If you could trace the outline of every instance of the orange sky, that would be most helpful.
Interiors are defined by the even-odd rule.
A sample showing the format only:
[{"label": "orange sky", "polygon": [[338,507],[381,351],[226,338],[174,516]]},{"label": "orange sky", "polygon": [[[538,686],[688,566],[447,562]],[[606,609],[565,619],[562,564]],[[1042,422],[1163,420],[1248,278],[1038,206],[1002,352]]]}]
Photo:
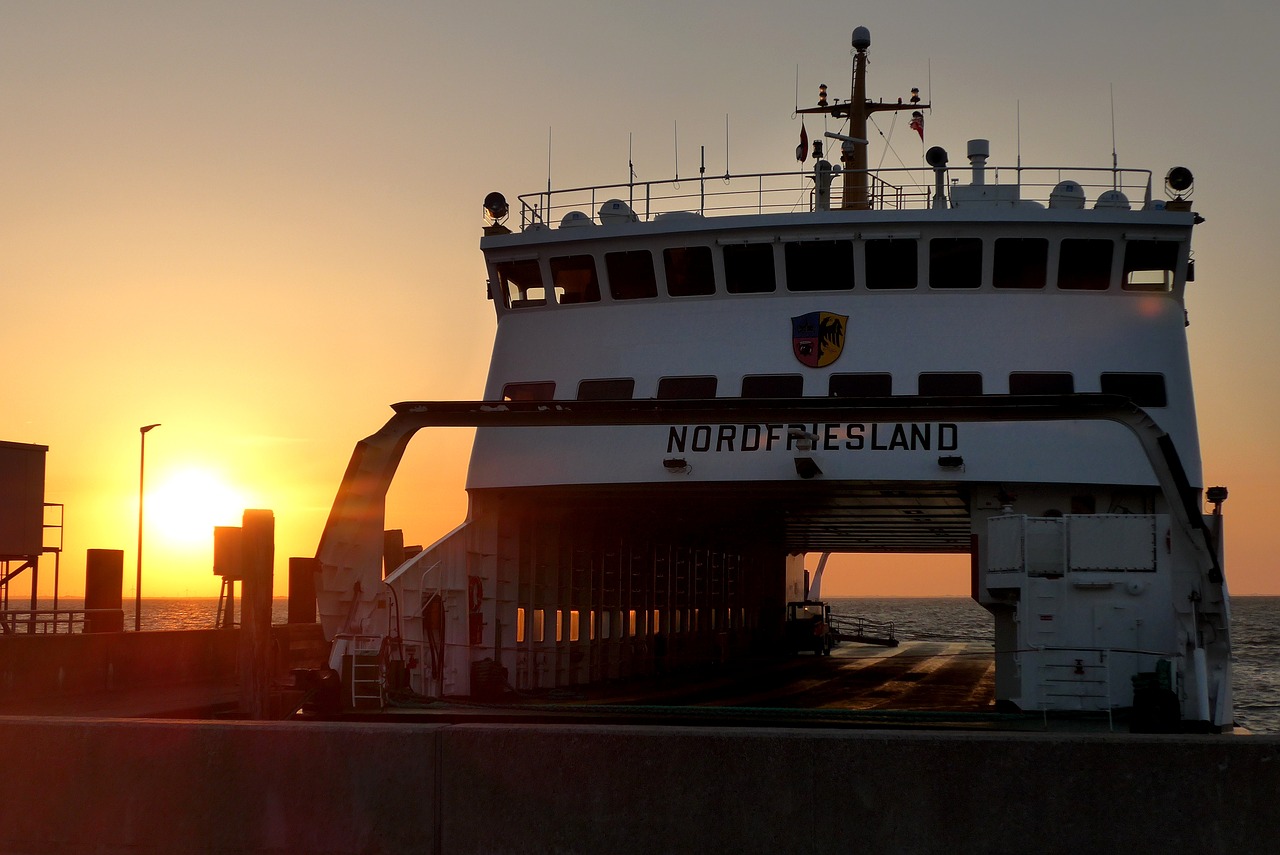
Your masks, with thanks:
[{"label": "orange sky", "polygon": [[[934,103],[925,135],[959,156],[968,137],[990,138],[993,164],[1025,163],[1110,164],[1112,90],[1120,165],[1157,171],[1184,164],[1196,173],[1196,279],[1187,297],[1207,483],[1228,485],[1228,576],[1235,594],[1280,594],[1266,510],[1280,471],[1274,427],[1280,420],[1280,351],[1273,143],[1280,123],[1274,87],[1280,12],[1264,1],[1215,9],[1187,2],[1029,2],[806,4],[803,14],[781,3],[656,2],[625,8],[575,2],[455,4],[448,10],[391,2],[60,3],[18,1],[0,5],[0,366],[0,439],[49,445],[46,500],[66,504],[62,593],[80,593],[87,547],[125,549],[125,597],[133,597],[140,425],[161,423],[147,438],[146,595],[216,596],[211,567],[211,526],[238,523],[242,507],[270,507],[277,519],[277,590],[283,593],[287,557],[312,554],[353,445],[384,423],[395,400],[479,398],[495,325],[478,250],[481,198],[495,188],[511,198],[546,186],[548,128],[556,186],[626,181],[629,149],[639,179],[663,179],[679,172],[694,176],[704,145],[709,173],[788,170],[800,125],[792,117],[798,65],[800,100],[809,101],[819,81],[847,96],[849,30],[862,23],[872,30],[871,94],[892,98],[920,85]],[[389,521],[412,543],[429,543],[463,519],[467,431],[419,435],[392,490]],[[826,594],[967,594],[967,556],[938,559],[844,559],[832,563]],[[886,165],[920,162],[919,141],[885,122]]]}]

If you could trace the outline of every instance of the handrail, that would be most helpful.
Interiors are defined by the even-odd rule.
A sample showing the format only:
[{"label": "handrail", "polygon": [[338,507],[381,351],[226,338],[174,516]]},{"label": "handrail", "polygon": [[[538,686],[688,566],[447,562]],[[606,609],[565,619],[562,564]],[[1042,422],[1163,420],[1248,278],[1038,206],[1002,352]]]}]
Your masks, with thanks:
[{"label": "handrail", "polygon": [[21,632],[28,634],[48,634],[84,632],[86,624],[95,616],[105,617],[122,615],[123,611],[118,609],[7,609],[0,612],[0,634],[15,634]]},{"label": "handrail", "polygon": [[[557,227],[563,216],[574,210],[586,216],[575,221],[600,223],[599,207],[603,199],[625,199],[637,220],[649,222],[662,214],[681,212],[713,216],[795,212],[799,205],[806,214],[815,211],[814,175],[807,171],[724,174],[717,182],[699,181],[696,188],[685,189],[680,178],[540,190],[534,193],[520,195],[521,229]],[[1018,187],[1018,200],[1048,204],[1055,187],[1068,176],[1095,199],[1104,191],[1124,191],[1137,209],[1150,209],[1151,170],[1113,167],[992,167],[986,173],[994,179],[990,186]],[[931,168],[896,167],[868,170],[869,197],[872,210],[924,210],[932,207],[935,176]],[[949,190],[959,186],[968,173],[962,169],[943,173]],[[838,181],[831,188],[831,209],[839,209],[841,192]],[[1014,184],[998,185],[1000,171],[1017,176]]]}]

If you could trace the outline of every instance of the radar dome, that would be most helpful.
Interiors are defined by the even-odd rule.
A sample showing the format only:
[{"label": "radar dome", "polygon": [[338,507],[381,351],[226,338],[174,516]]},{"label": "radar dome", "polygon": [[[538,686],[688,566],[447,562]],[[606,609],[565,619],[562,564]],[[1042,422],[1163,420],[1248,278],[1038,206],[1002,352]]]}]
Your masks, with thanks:
[{"label": "radar dome", "polygon": [[1050,194],[1049,207],[1059,209],[1083,209],[1086,199],[1084,190],[1076,181],[1064,180],[1056,185]]},{"label": "radar dome", "polygon": [[636,215],[627,203],[617,199],[612,199],[605,202],[599,210],[599,219],[602,224],[613,224],[638,221]]},{"label": "radar dome", "polygon": [[852,46],[858,50],[865,50],[870,46],[871,40],[870,34],[868,28],[860,26],[854,29],[852,36]]}]

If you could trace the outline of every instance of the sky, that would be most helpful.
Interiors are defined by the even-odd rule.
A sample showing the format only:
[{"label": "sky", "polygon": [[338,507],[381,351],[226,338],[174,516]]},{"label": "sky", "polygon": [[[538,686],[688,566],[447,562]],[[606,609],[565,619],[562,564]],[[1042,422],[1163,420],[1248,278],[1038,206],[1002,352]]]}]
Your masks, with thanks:
[{"label": "sky", "polygon": [[[1227,575],[1233,594],[1280,594],[1267,497],[1280,481],[1280,386],[1278,184],[1271,156],[1278,131],[1280,7],[1271,2],[973,0],[967,3],[583,2],[76,2],[7,0],[0,16],[0,440],[48,445],[45,500],[65,505],[59,592],[81,593],[86,548],[124,549],[126,599],[134,597],[141,425],[161,424],[147,435],[143,596],[216,596],[211,527],[239,524],[243,508],[271,508],[276,518],[276,592],[285,593],[287,557],[312,555],[354,443],[384,424],[397,400],[481,398],[495,323],[479,247],[482,198],[494,189],[510,198],[554,186],[625,182],[629,152],[640,180],[695,174],[703,146],[709,174],[789,170],[800,125],[792,113],[826,83],[834,97],[848,97],[850,31],[861,24],[872,31],[869,97],[899,98],[918,85],[931,103],[925,138],[962,158],[967,138],[990,138],[993,165],[1029,165],[1109,166],[1113,131],[1121,167],[1195,172],[1197,278],[1186,298],[1206,483],[1227,485]],[[404,528],[407,542],[429,544],[464,519],[468,431],[440,430],[414,440],[389,498],[388,527]],[[882,559],[843,557],[829,565],[825,595],[964,595],[969,589],[967,556]],[[919,164],[923,151],[904,126],[895,128],[886,165]],[[52,592],[52,561],[44,559],[40,593]]]}]

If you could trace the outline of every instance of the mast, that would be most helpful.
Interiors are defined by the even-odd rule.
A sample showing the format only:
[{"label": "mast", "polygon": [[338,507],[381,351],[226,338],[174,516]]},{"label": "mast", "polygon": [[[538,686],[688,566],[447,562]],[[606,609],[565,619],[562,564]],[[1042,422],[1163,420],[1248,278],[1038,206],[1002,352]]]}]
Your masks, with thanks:
[{"label": "mast", "polygon": [[850,100],[844,104],[826,105],[824,96],[817,107],[801,109],[797,113],[818,113],[830,115],[834,118],[848,117],[850,124],[848,136],[842,136],[841,159],[843,164],[842,209],[867,210],[871,208],[871,195],[869,186],[867,121],[872,112],[927,109],[931,105],[916,103],[870,103],[866,96],[866,79],[867,51],[871,42],[869,29],[859,26],[852,32],[852,46],[854,50]]}]

